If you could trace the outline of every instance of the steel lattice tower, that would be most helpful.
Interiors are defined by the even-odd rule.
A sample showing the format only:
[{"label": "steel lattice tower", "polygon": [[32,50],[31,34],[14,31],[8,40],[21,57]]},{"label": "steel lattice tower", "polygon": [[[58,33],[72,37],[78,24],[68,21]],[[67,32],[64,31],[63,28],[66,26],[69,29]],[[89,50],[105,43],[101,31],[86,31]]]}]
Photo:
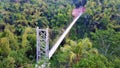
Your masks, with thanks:
[{"label": "steel lattice tower", "polygon": [[36,61],[38,64],[39,60],[42,60],[44,58],[48,58],[49,56],[49,37],[48,28],[46,29],[39,29],[37,26],[36,32],[37,36],[35,37],[37,37],[37,41],[36,52]]}]

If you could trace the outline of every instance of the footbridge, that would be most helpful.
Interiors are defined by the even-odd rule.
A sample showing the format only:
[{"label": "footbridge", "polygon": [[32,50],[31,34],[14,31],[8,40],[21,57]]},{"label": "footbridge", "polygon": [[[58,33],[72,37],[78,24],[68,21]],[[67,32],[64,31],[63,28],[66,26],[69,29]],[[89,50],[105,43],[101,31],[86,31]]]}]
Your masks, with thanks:
[{"label": "footbridge", "polygon": [[[70,31],[73,26],[80,17],[84,12],[82,11],[80,11],[79,15],[74,19],[73,20],[64,32],[59,38],[56,43],[55,43],[51,49],[49,49],[49,37],[48,28],[46,29],[39,29],[37,26],[36,32],[37,36],[35,37],[37,37],[37,41],[36,52],[36,61],[37,63],[41,60],[45,58],[51,59],[52,56],[54,56],[54,54],[57,49],[60,45],[60,44],[66,36]],[[40,68],[45,68],[45,64],[44,63],[43,67]]]}]

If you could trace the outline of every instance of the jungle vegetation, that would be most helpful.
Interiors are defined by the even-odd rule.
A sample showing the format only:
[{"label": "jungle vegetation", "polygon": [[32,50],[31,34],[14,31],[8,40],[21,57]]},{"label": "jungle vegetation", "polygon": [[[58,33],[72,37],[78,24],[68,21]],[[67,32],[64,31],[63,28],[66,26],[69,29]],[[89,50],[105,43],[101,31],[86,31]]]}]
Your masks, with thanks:
[{"label": "jungle vegetation", "polygon": [[[50,45],[52,48],[52,43],[55,43],[53,39],[60,36],[56,36],[60,34],[61,34],[70,23],[73,19],[72,14],[71,16],[72,10],[75,7],[71,0],[0,0],[0,68],[34,68],[36,63],[36,32],[35,28],[38,26],[40,28],[48,28],[51,30],[50,33]],[[86,11],[80,18],[76,23],[67,36],[64,40],[59,48],[49,62],[50,64],[50,68],[120,68],[120,0],[88,0],[88,1],[85,7],[86,7]]]}]

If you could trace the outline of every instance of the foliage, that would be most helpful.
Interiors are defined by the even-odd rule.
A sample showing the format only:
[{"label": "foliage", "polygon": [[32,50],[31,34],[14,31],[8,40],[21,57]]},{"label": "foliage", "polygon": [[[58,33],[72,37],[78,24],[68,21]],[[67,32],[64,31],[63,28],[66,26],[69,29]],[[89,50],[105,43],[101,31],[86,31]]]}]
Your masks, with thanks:
[{"label": "foliage", "polygon": [[115,56],[120,56],[120,53],[118,53],[120,49],[118,48],[120,48],[119,43],[120,45],[119,39],[120,41],[120,36],[119,38],[120,33],[118,32],[113,31],[115,30],[110,29],[106,30],[98,30],[94,33],[91,33],[92,37],[92,40],[94,40],[93,43],[94,41],[94,46],[100,49],[98,49],[99,51],[100,52],[106,56],[117,55]]},{"label": "foliage", "polygon": [[[97,49],[93,48],[92,45],[92,44],[88,38],[86,38],[84,39],[79,41],[77,44],[71,40],[67,41],[65,45],[63,45],[65,46],[60,48],[60,52],[57,52],[55,56],[52,58],[51,62],[51,64],[52,62],[51,67],[56,67],[54,68],[59,67],[57,68],[65,67],[80,68],[85,68],[83,67],[88,68],[97,68],[95,67],[100,68],[114,67],[113,66],[112,64],[111,66],[111,62],[109,62],[107,58],[103,55],[98,53]],[[57,65],[56,63],[57,61]],[[71,43],[72,42],[74,43]]]},{"label": "foliage", "polygon": [[[50,40],[50,46],[52,47],[51,43],[55,43],[53,39],[63,32],[65,28],[69,25],[72,20],[72,16],[71,14],[72,10],[74,7],[74,5],[72,5],[72,0],[20,0],[0,0],[0,67],[3,68],[33,68],[35,67],[36,49],[36,38],[35,29],[38,25],[41,28],[46,28],[46,27],[50,28],[51,33]],[[50,61],[50,64],[51,68],[69,68],[67,67],[76,68],[119,68],[120,60],[120,52],[119,54],[120,48],[120,18],[120,0],[88,0],[88,1],[85,7],[86,7],[86,11],[80,18],[70,32],[67,37],[64,43],[60,44],[63,46],[59,48],[59,49],[54,55]],[[40,63],[42,62],[41,60]]]},{"label": "foliage", "polygon": [[95,0],[88,0],[87,5],[84,7],[86,7],[86,11],[82,16],[77,22],[73,29],[72,30],[73,34],[72,32],[71,35],[75,35],[75,37],[71,39],[75,39],[76,40],[80,38],[85,38],[83,37],[90,36],[88,37],[92,36],[90,34],[91,32],[95,32],[97,29],[100,30],[108,30],[106,29],[111,28],[113,29],[117,32],[119,32],[120,27],[119,29],[120,24],[119,22],[120,14],[119,16],[120,12],[119,14],[120,10],[118,9],[120,9],[119,5],[120,1],[118,0],[113,0],[115,1],[111,0],[97,0],[99,1]]}]

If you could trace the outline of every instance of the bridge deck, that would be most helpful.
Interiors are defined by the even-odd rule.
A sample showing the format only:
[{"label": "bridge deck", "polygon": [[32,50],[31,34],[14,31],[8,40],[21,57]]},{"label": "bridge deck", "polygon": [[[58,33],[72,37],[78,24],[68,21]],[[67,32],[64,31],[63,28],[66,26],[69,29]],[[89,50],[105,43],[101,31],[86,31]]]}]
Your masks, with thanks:
[{"label": "bridge deck", "polygon": [[65,31],[60,37],[56,43],[54,45],[49,52],[49,59],[50,59],[57,49],[60,44],[68,33],[73,26],[79,18],[83,13],[83,11],[81,11],[78,16],[79,17],[77,17],[73,20],[69,26]]}]

